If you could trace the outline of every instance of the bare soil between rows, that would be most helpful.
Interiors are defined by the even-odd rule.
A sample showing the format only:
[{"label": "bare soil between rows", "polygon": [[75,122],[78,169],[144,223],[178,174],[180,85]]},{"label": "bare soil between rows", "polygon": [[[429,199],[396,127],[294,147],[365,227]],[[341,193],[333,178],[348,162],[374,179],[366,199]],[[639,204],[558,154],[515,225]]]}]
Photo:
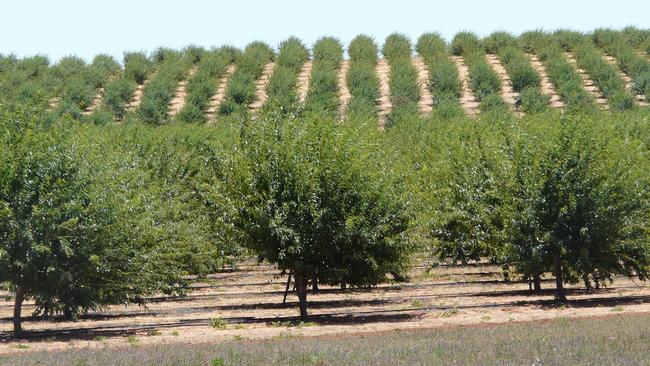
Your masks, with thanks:
[{"label": "bare soil between rows", "polygon": [[[442,266],[429,270],[426,265],[412,269],[410,281],[405,283],[386,283],[367,289],[346,289],[322,286],[317,294],[308,294],[310,323],[299,323],[297,299],[294,293],[289,294],[286,305],[282,303],[286,277],[279,276],[279,271],[268,265],[257,266],[248,264],[193,282],[191,291],[184,297],[155,297],[145,306],[112,306],[103,311],[91,312],[75,322],[60,319],[48,320],[29,317],[34,305],[28,302],[24,308],[24,327],[26,334],[23,339],[12,339],[12,300],[7,292],[0,295],[0,354],[119,346],[130,347],[136,336],[138,345],[174,343],[207,343],[267,339],[291,336],[364,336],[388,331],[549,320],[561,317],[597,317],[624,314],[650,313],[650,284],[621,277],[605,288],[590,291],[577,287],[569,286],[567,303],[561,305],[553,301],[552,280],[546,279],[543,283],[544,290],[539,293],[530,292],[528,284],[522,281],[504,282],[499,267],[484,264],[458,267]],[[220,319],[228,323],[226,329],[215,329],[212,325],[213,319]]]}]

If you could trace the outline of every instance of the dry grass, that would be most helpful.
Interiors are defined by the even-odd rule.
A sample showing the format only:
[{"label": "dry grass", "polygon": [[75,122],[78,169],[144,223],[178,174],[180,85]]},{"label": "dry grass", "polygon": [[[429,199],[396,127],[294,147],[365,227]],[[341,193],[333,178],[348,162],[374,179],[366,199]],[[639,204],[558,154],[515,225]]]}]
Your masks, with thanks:
[{"label": "dry grass", "polygon": [[609,318],[572,320],[563,318],[541,323],[526,323],[426,330],[385,332],[375,335],[368,334],[340,337],[317,337],[307,338],[292,336],[290,332],[282,333],[277,339],[262,341],[247,341],[243,336],[222,344],[164,344],[115,348],[107,348],[99,350],[85,349],[73,351],[28,353],[23,355],[0,358],[2,364],[21,365],[212,365],[421,365],[446,364],[475,365],[559,365],[588,364],[611,365],[640,365],[650,363],[650,355],[647,351],[650,340],[650,316],[618,316]]}]

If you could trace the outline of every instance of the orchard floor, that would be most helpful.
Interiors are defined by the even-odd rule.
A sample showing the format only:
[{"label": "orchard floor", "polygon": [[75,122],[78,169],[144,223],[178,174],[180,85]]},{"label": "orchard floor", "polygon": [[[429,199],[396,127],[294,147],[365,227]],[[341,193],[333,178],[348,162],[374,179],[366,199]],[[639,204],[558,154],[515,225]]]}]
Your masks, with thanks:
[{"label": "orchard floor", "polygon": [[[282,303],[286,277],[280,277],[272,266],[244,263],[236,268],[211,275],[208,280],[196,281],[187,296],[178,298],[160,297],[152,298],[146,307],[130,306],[113,306],[101,312],[93,312],[74,322],[59,319],[47,320],[30,318],[33,303],[26,303],[23,310],[25,339],[11,339],[13,301],[7,293],[0,293],[0,355],[38,351],[75,350],[143,345],[215,343],[303,336],[365,336],[370,333],[412,329],[449,328],[458,326],[543,321],[558,318],[587,318],[626,314],[650,314],[650,284],[621,278],[602,289],[591,291],[569,286],[568,294],[569,302],[561,306],[553,302],[553,282],[543,281],[544,292],[538,294],[530,293],[527,283],[519,281],[504,283],[499,267],[482,264],[463,266],[440,266],[428,271],[426,266],[417,266],[412,270],[410,282],[400,284],[388,283],[368,289],[341,289],[322,286],[317,294],[309,294],[310,323],[299,323],[297,297],[290,293],[286,304]],[[226,321],[226,327],[213,327],[214,319]]]}]

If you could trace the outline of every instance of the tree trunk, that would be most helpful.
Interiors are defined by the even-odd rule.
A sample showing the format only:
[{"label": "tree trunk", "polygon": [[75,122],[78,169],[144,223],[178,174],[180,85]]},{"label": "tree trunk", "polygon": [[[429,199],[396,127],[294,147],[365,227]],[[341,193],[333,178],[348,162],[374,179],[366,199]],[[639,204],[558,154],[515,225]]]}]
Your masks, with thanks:
[{"label": "tree trunk", "polygon": [[340,289],[342,290],[346,290],[347,286],[346,283],[341,283],[340,285]]},{"label": "tree trunk", "polygon": [[288,278],[284,295],[283,302],[281,303],[285,304],[286,303],[286,299],[290,288],[291,280],[292,273],[290,272],[289,271]]},{"label": "tree trunk", "polygon": [[508,266],[504,266],[502,267],[504,282],[509,283],[510,281],[509,270]]},{"label": "tree trunk", "polygon": [[533,291],[536,292],[540,292],[541,290],[541,277],[539,273],[537,273],[533,275]]},{"label": "tree trunk", "polygon": [[319,289],[318,284],[318,279],[317,275],[314,275],[312,278],[312,294],[314,294],[318,293]]},{"label": "tree trunk", "polygon": [[295,274],[295,281],[296,289],[299,301],[300,310],[300,314],[302,321],[307,320],[308,316],[307,307],[307,292],[308,278],[303,275]]},{"label": "tree trunk", "polygon": [[21,312],[24,299],[24,294],[23,289],[19,286],[16,287],[15,300],[13,317],[14,337],[18,337],[22,335]]},{"label": "tree trunk", "polygon": [[566,297],[563,285],[563,270],[560,255],[556,254],[554,258],[554,270],[556,279],[556,283],[555,298],[558,301],[562,301],[563,302],[567,300]]}]

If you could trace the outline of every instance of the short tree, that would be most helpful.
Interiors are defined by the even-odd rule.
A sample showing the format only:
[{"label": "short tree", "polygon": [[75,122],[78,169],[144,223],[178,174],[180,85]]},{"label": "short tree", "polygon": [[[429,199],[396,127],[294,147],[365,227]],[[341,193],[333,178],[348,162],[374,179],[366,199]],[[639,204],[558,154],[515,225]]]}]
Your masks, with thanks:
[{"label": "short tree", "polygon": [[4,147],[0,152],[0,282],[6,282],[15,293],[14,320],[14,331],[17,336],[22,333],[21,312],[23,301],[27,298],[33,298],[37,304],[35,314],[50,315],[62,312],[67,318],[74,318],[81,312],[108,304],[136,300],[154,286],[145,269],[144,258],[127,238],[117,235],[118,228],[114,202],[106,191],[93,186],[92,173],[92,162],[80,159],[79,152],[68,136],[73,133],[61,124],[50,126],[38,126],[30,116],[3,115],[0,124],[0,143]]},{"label": "short tree", "polygon": [[361,159],[363,150],[352,127],[340,124],[330,119],[311,118],[307,119],[277,118],[272,116],[256,121],[242,131],[241,159],[235,166],[236,176],[229,177],[231,195],[237,202],[239,209],[236,225],[245,235],[248,246],[262,258],[278,265],[279,269],[291,271],[295,277],[301,317],[307,318],[307,287],[309,279],[316,278],[323,283],[359,286],[376,284],[386,279],[387,272],[401,278],[406,267],[410,246],[404,235],[409,223],[405,208],[385,186],[379,172],[369,169],[368,161]]}]

